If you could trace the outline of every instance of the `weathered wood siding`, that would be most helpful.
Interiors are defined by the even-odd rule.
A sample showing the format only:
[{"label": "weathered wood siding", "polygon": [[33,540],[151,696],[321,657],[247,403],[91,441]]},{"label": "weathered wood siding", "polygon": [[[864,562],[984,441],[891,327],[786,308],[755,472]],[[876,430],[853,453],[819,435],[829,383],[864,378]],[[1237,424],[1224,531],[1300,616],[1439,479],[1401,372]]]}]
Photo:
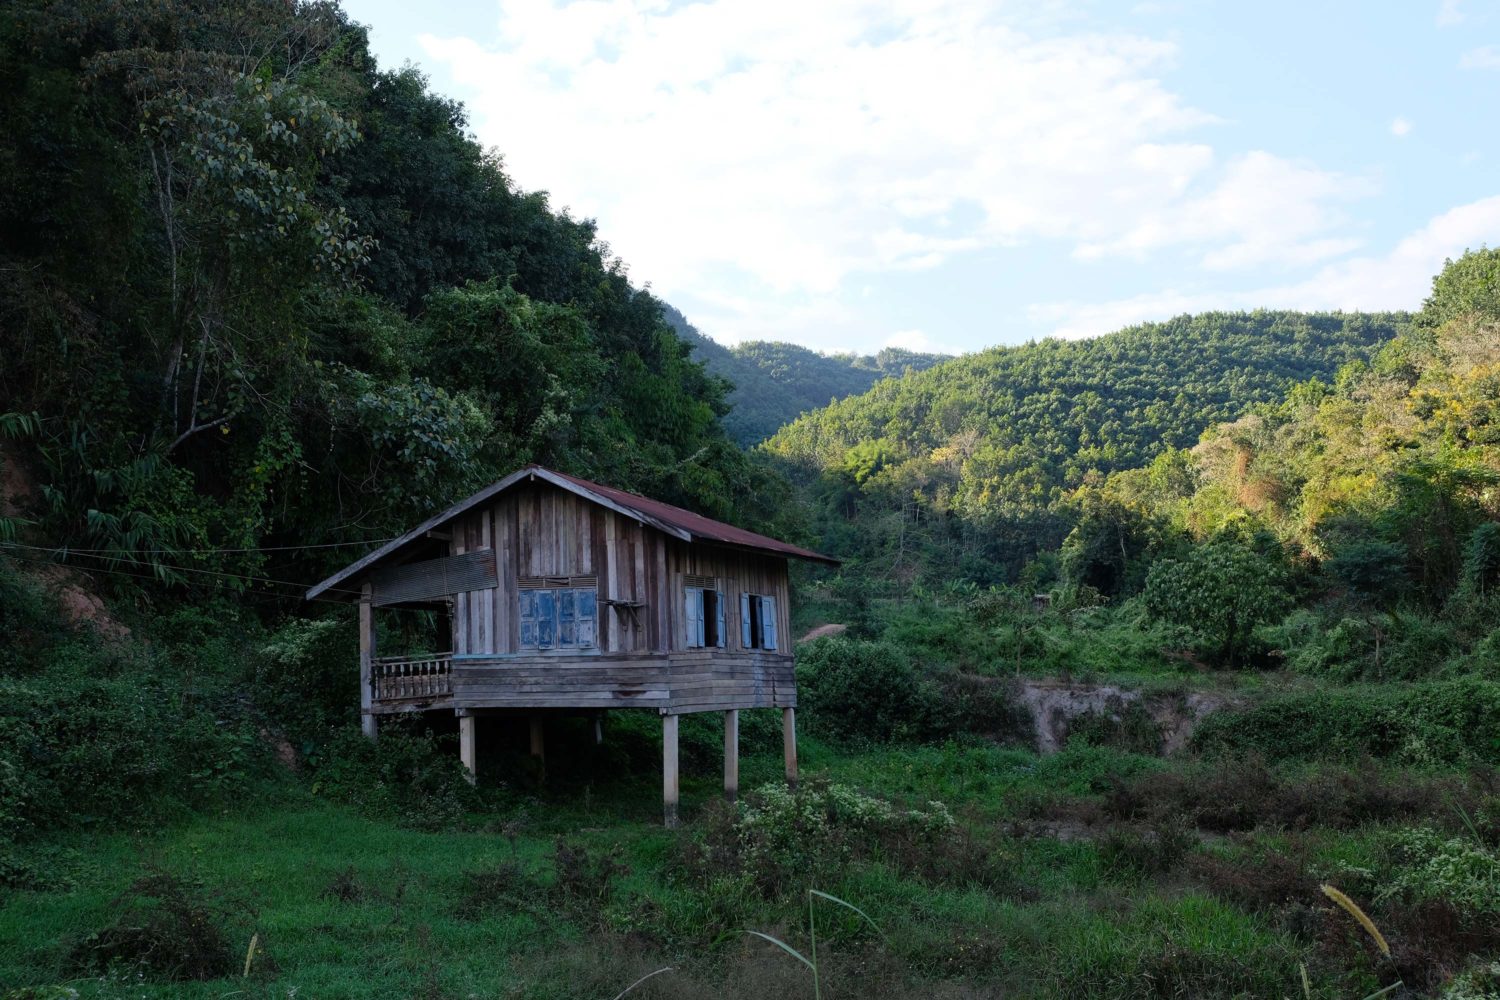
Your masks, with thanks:
[{"label": "weathered wood siding", "polygon": [[452,670],[453,706],[537,708],[546,707],[612,708],[645,707],[676,713],[759,707],[796,707],[793,656],[776,652],[696,651],[663,655],[647,653],[604,653],[590,657],[543,655],[455,658]]},{"label": "weathered wood siding", "polygon": [[[456,595],[454,611],[454,652],[459,655],[502,655],[519,653],[518,583],[521,578],[592,577],[598,581],[598,653],[562,655],[563,660],[618,653],[687,651],[683,602],[683,576],[714,577],[725,596],[726,647],[710,655],[741,652],[740,593],[753,593],[776,598],[779,653],[791,653],[786,559],[737,550],[685,543],[550,484],[539,482],[513,488],[486,508],[470,512],[453,523],[451,548],[454,555],[491,548],[497,562],[498,587]],[[544,655],[551,662],[560,662],[558,650]],[[633,611],[609,602],[636,604]]]}]

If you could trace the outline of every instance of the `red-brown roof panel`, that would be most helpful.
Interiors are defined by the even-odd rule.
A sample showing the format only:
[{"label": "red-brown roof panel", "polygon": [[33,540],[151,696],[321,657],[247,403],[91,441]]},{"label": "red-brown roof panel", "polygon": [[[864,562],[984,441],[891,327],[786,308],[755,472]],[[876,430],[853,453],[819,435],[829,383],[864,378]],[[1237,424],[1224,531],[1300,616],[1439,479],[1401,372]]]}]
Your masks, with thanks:
[{"label": "red-brown roof panel", "polygon": [[698,540],[763,551],[796,558],[838,565],[838,560],[825,555],[713,519],[667,503],[533,465],[527,467],[543,471],[605,497],[615,504],[638,512],[648,519],[665,523],[688,533]]}]

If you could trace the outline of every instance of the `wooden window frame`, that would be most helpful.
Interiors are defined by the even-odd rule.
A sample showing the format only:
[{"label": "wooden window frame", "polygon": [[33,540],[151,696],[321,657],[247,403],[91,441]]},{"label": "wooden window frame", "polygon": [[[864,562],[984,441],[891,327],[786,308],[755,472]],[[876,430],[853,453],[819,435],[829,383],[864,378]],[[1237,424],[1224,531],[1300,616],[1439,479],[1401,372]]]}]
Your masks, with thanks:
[{"label": "wooden window frame", "polygon": [[779,632],[777,612],[777,598],[773,595],[766,595],[743,592],[740,596],[741,628],[741,645],[742,649],[775,652],[779,651]]},{"label": "wooden window frame", "polygon": [[[516,607],[518,626],[518,653],[534,655],[580,655],[600,652],[597,577],[552,576],[519,579]],[[545,624],[541,613],[543,604],[551,605]],[[564,641],[571,629],[571,641]],[[549,642],[543,644],[544,630]],[[528,624],[532,633],[528,642]],[[534,607],[528,615],[528,604]]]},{"label": "wooden window frame", "polygon": [[684,575],[682,588],[684,616],[683,638],[685,649],[727,649],[727,602],[720,583],[716,578],[690,575]]}]

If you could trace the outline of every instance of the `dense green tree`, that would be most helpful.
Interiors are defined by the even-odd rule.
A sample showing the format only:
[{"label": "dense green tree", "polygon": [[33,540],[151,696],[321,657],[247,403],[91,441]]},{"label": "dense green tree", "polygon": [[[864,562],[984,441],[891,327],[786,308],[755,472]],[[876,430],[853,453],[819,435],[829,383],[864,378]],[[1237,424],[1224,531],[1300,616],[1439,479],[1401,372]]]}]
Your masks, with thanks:
[{"label": "dense green tree", "polygon": [[[269,571],[263,546],[380,539],[523,461],[541,461],[714,514],[790,529],[795,510],[768,464],[745,456],[723,433],[724,383],[706,373],[663,319],[661,302],[632,284],[590,222],[552,211],[544,193],[518,191],[495,154],[472,139],[461,106],[428,92],[420,73],[381,71],[370,54],[366,34],[331,3],[258,0],[234,5],[24,0],[0,10],[0,390],[4,410],[28,414],[19,454],[42,484],[37,540],[106,551],[112,560],[203,585]],[[343,556],[324,551],[277,560],[279,579],[310,578]]]},{"label": "dense green tree", "polygon": [[1154,616],[1203,636],[1213,657],[1230,666],[1243,662],[1250,647],[1254,628],[1277,619],[1290,602],[1278,563],[1233,540],[1220,540],[1192,548],[1184,557],[1159,561],[1150,569],[1144,592],[1145,605]]}]

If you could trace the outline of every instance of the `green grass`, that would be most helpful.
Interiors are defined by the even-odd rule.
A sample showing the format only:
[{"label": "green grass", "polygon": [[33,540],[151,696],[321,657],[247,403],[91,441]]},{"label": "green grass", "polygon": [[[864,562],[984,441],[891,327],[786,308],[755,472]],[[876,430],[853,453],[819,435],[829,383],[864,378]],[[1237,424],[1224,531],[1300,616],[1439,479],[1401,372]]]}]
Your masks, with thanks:
[{"label": "green grass", "polygon": [[[807,969],[744,931],[757,930],[805,949],[805,888],[816,888],[862,907],[884,934],[834,906],[819,914],[819,964],[827,997],[1302,997],[1299,964],[1309,964],[1318,997],[1364,996],[1383,981],[1355,936],[1331,953],[1318,946],[1316,880],[1330,880],[1368,903],[1391,878],[1391,825],[1358,822],[1340,829],[1266,827],[1232,836],[1197,834],[1157,866],[1152,827],[1110,822],[1103,808],[1123,783],[1138,782],[1147,796],[1159,776],[1201,781],[1207,765],[1075,744],[1050,757],[977,743],[846,751],[804,733],[801,771],[808,783],[831,780],[908,809],[944,801],[959,821],[957,865],[931,865],[909,853],[850,852],[836,836],[811,870],[811,884],[762,892],[754,874],[694,867],[686,847],[712,837],[719,808],[714,719],[693,720],[696,762],[684,766],[684,830],[661,829],[649,716],[610,725],[621,774],[606,782],[559,739],[546,788],[500,792],[454,829],[425,833],[317,797],[309,781],[282,777],[230,809],[174,823],[36,841],[23,854],[56,885],[0,897],[0,989],[67,984],[84,997],[254,997],[611,998],[648,972],[673,967],[630,994],[638,997],[811,997]],[[197,880],[241,963],[253,933],[263,948],[250,975],[183,984],[85,972],[72,957],[79,942],[116,922],[132,882],[153,869]],[[1268,855],[1305,859],[1309,896],[1265,909],[1222,873],[1253,880]],[[741,770],[744,790],[781,780],[780,750],[764,720],[753,720]],[[594,866],[609,858],[622,869],[596,899],[561,870],[559,840]],[[1317,780],[1309,764],[1286,772],[1289,781]],[[1459,776],[1402,772],[1412,780],[1461,781]],[[1453,832],[1458,820],[1435,813],[1430,819]],[[1401,911],[1395,899],[1377,920]]]},{"label": "green grass", "polygon": [[[686,829],[673,833],[659,827],[656,784],[643,774],[586,793],[561,775],[541,797],[512,796],[492,814],[472,816],[465,831],[419,832],[318,799],[290,778],[240,809],[155,830],[127,830],[51,843],[46,855],[67,886],[44,892],[13,892],[0,903],[0,985],[71,985],[86,997],[610,997],[647,972],[670,965],[676,969],[638,988],[633,997],[812,995],[799,964],[740,933],[753,927],[801,948],[805,895],[769,899],[699,884],[683,876],[678,845],[709,822],[704,809],[717,798],[716,775],[697,775],[685,785]],[[846,754],[812,739],[804,741],[804,774],[854,785],[901,803],[945,800],[1007,878],[989,888],[963,877],[924,880],[881,860],[829,866],[815,874],[816,887],[860,905],[889,936],[884,942],[854,917],[819,914],[828,996],[1016,994],[1048,997],[1155,995],[1235,996],[1292,995],[1298,962],[1314,957],[1311,942],[1290,937],[1273,922],[1169,879],[1148,882],[1111,876],[1092,840],[1019,835],[1013,827],[1037,801],[1098,793],[1103,774],[1161,768],[1162,762],[1078,746],[1045,760],[1023,751],[955,745]],[[195,877],[228,907],[226,924],[241,960],[252,933],[259,933],[263,951],[251,976],[188,984],[87,977],[68,961],[74,943],[114,921],[119,897],[148,866]],[[553,848],[559,836],[597,856],[616,850],[627,869],[607,901],[591,909],[558,902]],[[462,909],[467,874],[517,864],[527,881],[516,897],[476,913]],[[779,777],[779,759],[757,752],[744,762],[745,787]],[[346,902],[327,893],[342,878],[359,886],[364,897]]]}]

